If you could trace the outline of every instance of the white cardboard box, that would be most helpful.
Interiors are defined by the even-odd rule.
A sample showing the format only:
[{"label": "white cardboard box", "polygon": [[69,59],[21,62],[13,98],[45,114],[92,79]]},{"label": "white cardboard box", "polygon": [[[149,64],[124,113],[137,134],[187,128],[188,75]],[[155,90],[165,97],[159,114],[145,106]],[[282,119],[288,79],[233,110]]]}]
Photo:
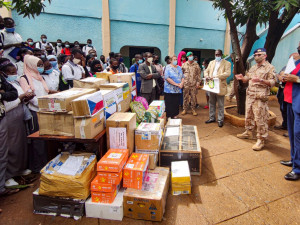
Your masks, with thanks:
[{"label": "white cardboard box", "polygon": [[123,199],[124,189],[120,189],[113,203],[109,204],[103,203],[93,203],[90,198],[86,201],[85,205],[86,217],[96,218],[112,220],[117,220],[122,221],[123,217]]}]

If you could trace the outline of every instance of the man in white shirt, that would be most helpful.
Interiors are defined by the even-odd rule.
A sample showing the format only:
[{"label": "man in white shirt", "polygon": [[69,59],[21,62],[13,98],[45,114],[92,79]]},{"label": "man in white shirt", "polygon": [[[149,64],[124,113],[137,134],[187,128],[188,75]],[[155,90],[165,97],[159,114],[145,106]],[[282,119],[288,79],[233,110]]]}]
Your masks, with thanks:
[{"label": "man in white shirt", "polygon": [[0,38],[0,47],[4,50],[3,55],[3,57],[9,59],[12,63],[16,63],[16,59],[9,55],[16,47],[19,48],[22,46],[22,42],[23,42],[22,38],[19,34],[15,32],[15,24],[13,19],[11,18],[8,17],[4,18],[4,25],[5,29],[1,31]]},{"label": "man in white shirt", "polygon": [[222,59],[222,50],[216,50],[215,53],[215,60],[211,61],[208,66],[206,70],[204,72],[204,76],[207,80],[211,80],[215,78],[219,78],[220,91],[217,95],[217,93],[210,92],[209,103],[209,119],[204,123],[211,123],[216,121],[215,117],[216,111],[216,104],[218,104],[218,125],[219,127],[223,127],[224,119],[224,97],[227,92],[227,87],[226,78],[230,76],[231,72],[231,66],[230,62],[226,61],[227,60]]},{"label": "man in white shirt", "polygon": [[63,49],[62,44],[62,40],[61,39],[57,39],[57,43],[55,47],[54,48],[55,54],[57,57],[60,53],[61,55],[61,50]]},{"label": "man in white shirt", "polygon": [[86,54],[84,55],[88,55],[90,50],[92,50],[92,49],[96,51],[95,47],[92,45],[92,40],[90,39],[87,40],[87,45],[85,45],[82,49],[82,51]]},{"label": "man in white shirt", "polygon": [[85,63],[86,63],[84,55],[82,51],[78,49],[73,49],[72,52],[70,60],[69,60],[63,65],[62,70],[62,74],[64,81],[68,83],[69,84],[69,88],[72,88],[73,86],[73,80],[79,80],[85,77],[85,73],[83,67],[85,67]]},{"label": "man in white shirt", "polygon": [[46,50],[45,52],[46,46],[51,46],[53,50],[53,45],[51,43],[47,42],[47,36],[44,34],[42,34],[41,37],[41,41],[37,42],[35,46],[35,47],[40,49],[44,51],[46,55]]}]

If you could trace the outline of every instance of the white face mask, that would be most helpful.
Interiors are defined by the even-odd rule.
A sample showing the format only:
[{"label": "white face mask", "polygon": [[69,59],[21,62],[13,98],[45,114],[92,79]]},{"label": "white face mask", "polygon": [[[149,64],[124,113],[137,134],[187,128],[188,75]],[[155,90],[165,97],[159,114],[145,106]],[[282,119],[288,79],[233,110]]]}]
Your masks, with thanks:
[{"label": "white face mask", "polygon": [[220,56],[219,57],[215,57],[216,60],[219,61],[222,59]]},{"label": "white face mask", "polygon": [[147,57],[147,63],[148,61],[151,65],[153,61],[153,57],[149,57],[148,59]]},{"label": "white face mask", "polygon": [[82,60],[78,59],[74,58],[73,61],[75,64],[79,64],[81,61]]}]

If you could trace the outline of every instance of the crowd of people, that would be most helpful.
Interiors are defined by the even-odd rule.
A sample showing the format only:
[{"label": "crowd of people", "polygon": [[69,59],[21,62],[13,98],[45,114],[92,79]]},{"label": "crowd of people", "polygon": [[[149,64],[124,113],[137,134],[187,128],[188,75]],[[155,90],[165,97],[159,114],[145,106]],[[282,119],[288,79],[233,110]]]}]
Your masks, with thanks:
[{"label": "crowd of people", "polygon": [[[7,189],[6,187],[18,185],[14,177],[27,175],[31,173],[38,173],[47,162],[47,156],[43,140],[28,141],[27,136],[39,130],[37,114],[38,110],[38,97],[72,88],[74,80],[95,76],[96,72],[109,72],[113,74],[119,73],[134,72],[136,75],[138,95],[145,98],[149,104],[163,95],[165,101],[167,118],[178,118],[180,105],[183,107],[182,116],[186,115],[190,109],[193,116],[197,116],[196,109],[198,105],[197,92],[203,80],[219,79],[220,93],[206,92],[207,104],[204,108],[209,110],[209,118],[205,123],[217,122],[219,127],[224,127],[224,97],[227,92],[227,86],[226,79],[231,75],[231,63],[222,58],[223,54],[222,50],[215,50],[215,59],[211,61],[205,59],[200,66],[197,57],[191,52],[182,51],[177,55],[165,56],[166,67],[160,64],[159,56],[148,52],[136,54],[129,69],[125,66],[121,53],[110,52],[107,59],[103,54],[99,58],[91,39],[87,39],[87,44],[81,48],[79,42],[72,43],[60,39],[54,44],[48,42],[46,34],[41,34],[41,41],[35,42],[29,37],[25,43],[21,36],[16,32],[13,18],[0,18],[0,25],[3,29],[0,34],[1,57],[0,62],[0,189],[0,195],[10,194],[18,191],[18,189]],[[257,143],[253,146],[253,150],[261,150],[264,146],[268,133],[268,109],[267,98],[270,92],[270,87],[275,86],[275,71],[273,66],[266,61],[266,49],[257,49],[254,54],[254,58],[257,64],[250,69],[246,75],[236,75],[237,79],[250,84],[247,90],[246,113],[246,131],[237,137],[242,138],[252,138],[255,125],[257,126]],[[284,72],[277,76],[281,82],[285,83],[284,94],[288,116],[285,125],[288,129],[291,143],[291,160],[282,162],[282,164],[293,167],[292,172],[286,175],[286,179],[293,180],[300,179],[300,166],[299,119],[300,112],[298,100],[300,67],[299,54],[294,56],[295,68],[288,76]],[[217,121],[215,115],[218,106],[218,114]]]}]

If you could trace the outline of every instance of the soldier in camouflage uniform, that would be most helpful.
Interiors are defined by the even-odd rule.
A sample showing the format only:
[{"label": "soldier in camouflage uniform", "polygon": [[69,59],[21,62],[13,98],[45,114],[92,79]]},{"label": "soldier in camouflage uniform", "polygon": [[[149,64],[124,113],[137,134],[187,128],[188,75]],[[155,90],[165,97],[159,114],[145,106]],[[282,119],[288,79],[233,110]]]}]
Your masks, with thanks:
[{"label": "soldier in camouflage uniform", "polygon": [[270,91],[270,87],[275,86],[275,70],[273,65],[266,61],[266,50],[263,48],[258,48],[254,53],[254,58],[257,64],[251,67],[245,77],[241,74],[236,75],[236,78],[245,82],[249,82],[246,94],[246,105],[245,132],[237,135],[238,138],[247,139],[253,138],[253,130],[256,124],[257,128],[257,140],[256,144],[251,148],[257,151],[261,150],[264,146],[265,141],[268,136],[268,120],[269,116],[268,109],[268,98]]},{"label": "soldier in camouflage uniform", "polygon": [[188,61],[187,61],[182,65],[182,69],[184,76],[184,89],[183,96],[184,94],[183,110],[182,115],[185,115],[187,112],[189,104],[189,102],[191,103],[191,107],[193,115],[197,117],[197,113],[195,112],[196,102],[197,102],[196,97],[196,89],[199,87],[200,83],[201,74],[201,70],[198,63],[194,61],[193,53],[192,52],[188,52],[186,56],[188,57]]}]

